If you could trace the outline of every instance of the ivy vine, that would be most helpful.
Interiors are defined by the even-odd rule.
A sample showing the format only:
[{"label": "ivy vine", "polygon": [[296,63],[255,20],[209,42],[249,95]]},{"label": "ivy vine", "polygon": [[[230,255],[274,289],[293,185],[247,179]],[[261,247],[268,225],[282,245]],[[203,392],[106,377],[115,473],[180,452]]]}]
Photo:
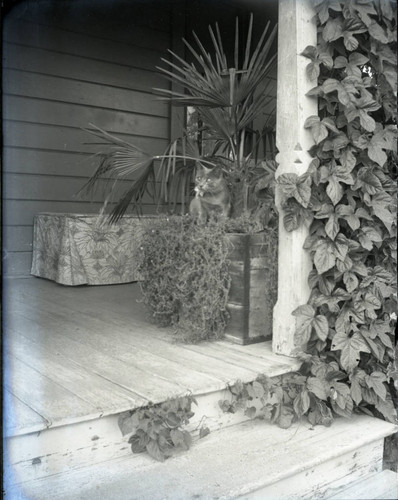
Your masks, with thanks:
[{"label": "ivy vine", "polygon": [[[318,420],[328,419],[334,414],[349,416],[354,410],[380,416],[395,422],[396,414],[392,398],[393,385],[390,380],[397,380],[397,371],[394,362],[393,334],[396,321],[396,182],[396,64],[397,54],[396,3],[388,0],[312,0],[318,21],[318,42],[316,47],[308,46],[302,54],[310,60],[307,69],[309,77],[318,77],[318,85],[307,94],[318,98],[320,114],[308,118],[303,126],[311,131],[315,144],[310,151],[313,160],[305,175],[283,174],[277,180],[283,197],[284,225],[289,232],[304,224],[309,227],[309,235],[304,246],[311,256],[314,266],[308,279],[311,290],[309,301],[295,310],[299,325],[296,334],[297,351],[302,353],[305,362],[300,372],[308,377],[303,387],[323,405]],[[305,395],[304,413],[311,412],[317,403],[310,403]]]},{"label": "ivy vine", "polygon": [[[131,446],[132,452],[136,454],[146,452],[153,458],[158,461],[164,461],[178,451],[183,450],[188,450],[192,442],[192,435],[184,428],[193,416],[192,404],[198,404],[193,396],[189,395],[172,399],[156,405],[151,404],[145,407],[125,412],[120,414],[118,420],[118,424],[123,436],[130,434],[128,442]],[[206,425],[202,425],[199,432],[199,438],[203,438],[210,432]]]}]

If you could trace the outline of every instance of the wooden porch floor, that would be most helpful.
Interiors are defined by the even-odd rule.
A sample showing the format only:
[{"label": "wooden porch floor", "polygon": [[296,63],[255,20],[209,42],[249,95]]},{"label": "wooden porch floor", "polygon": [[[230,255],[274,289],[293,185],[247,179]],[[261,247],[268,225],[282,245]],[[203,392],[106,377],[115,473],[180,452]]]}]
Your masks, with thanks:
[{"label": "wooden porch floor", "polygon": [[171,329],[161,329],[149,322],[144,307],[139,301],[141,296],[139,284],[86,287],[67,287],[39,278],[5,279],[3,287],[4,372],[6,435],[19,435],[115,414],[153,402],[161,402],[168,398],[191,393],[198,395],[214,392],[239,379],[243,381],[254,380],[259,373],[274,376],[294,370],[298,365],[296,360],[272,354],[270,342],[241,346],[224,341],[194,345],[175,344]]}]

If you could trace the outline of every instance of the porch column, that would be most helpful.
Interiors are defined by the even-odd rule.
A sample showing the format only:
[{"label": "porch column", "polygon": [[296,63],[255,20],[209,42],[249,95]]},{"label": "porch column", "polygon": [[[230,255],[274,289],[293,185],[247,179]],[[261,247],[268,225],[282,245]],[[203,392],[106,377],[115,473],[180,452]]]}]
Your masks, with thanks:
[{"label": "porch column", "polygon": [[[317,40],[315,14],[308,0],[279,0],[277,106],[276,143],[279,152],[276,157],[278,165],[276,177],[284,173],[294,173],[301,175],[308,169],[311,159],[307,151],[313,144],[311,133],[302,126],[308,116],[317,114],[317,99],[305,97],[308,90],[316,85],[316,81],[309,80],[306,74],[306,67],[310,61],[299,54],[309,45],[316,46]],[[277,188],[276,195],[276,202],[279,212],[278,294],[277,302],[274,309],[273,324],[273,349],[275,353],[291,356],[295,354],[294,336],[297,318],[291,315],[292,311],[308,300],[310,291],[307,280],[312,265],[308,253],[302,249],[308,233],[307,228],[302,227],[292,232],[288,232],[284,229],[280,195]]]}]

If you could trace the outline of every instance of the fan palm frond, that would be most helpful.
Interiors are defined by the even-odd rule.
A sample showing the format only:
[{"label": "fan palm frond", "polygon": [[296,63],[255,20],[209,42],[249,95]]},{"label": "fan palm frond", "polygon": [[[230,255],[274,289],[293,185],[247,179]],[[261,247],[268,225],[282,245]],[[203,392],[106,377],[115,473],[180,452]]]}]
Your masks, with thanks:
[{"label": "fan palm frond", "polygon": [[[99,166],[79,192],[91,193],[102,180],[109,192],[108,201],[116,191],[117,180],[127,180],[132,183],[113,208],[110,218],[111,222],[117,221],[126,211],[129,204],[139,211],[145,194],[149,191],[153,198],[164,200],[173,211],[180,204],[183,210],[190,192],[196,163],[200,162],[211,167],[221,164],[225,172],[235,180],[245,180],[241,183],[246,189],[256,170],[253,166],[256,162],[260,142],[265,135],[250,130],[254,121],[273,98],[259,91],[259,87],[274,67],[276,55],[271,53],[276,34],[276,26],[271,31],[269,22],[265,27],[256,46],[252,51],[253,17],[251,15],[246,39],[240,48],[239,24],[236,20],[232,60],[230,65],[224,48],[218,24],[209,28],[212,50],[208,51],[194,32],[194,44],[182,39],[193,62],[188,62],[169,49],[172,60],[162,59],[163,66],[158,68],[166,79],[177,85],[176,89],[153,89],[160,99],[174,105],[194,107],[204,124],[198,127],[201,138],[201,147],[187,134],[172,143],[162,155],[151,155],[132,144],[94,125],[84,130],[96,138],[95,145],[105,146],[107,150],[94,154]],[[246,151],[248,144],[254,144],[250,152]],[[247,192],[242,199],[247,199]]]}]

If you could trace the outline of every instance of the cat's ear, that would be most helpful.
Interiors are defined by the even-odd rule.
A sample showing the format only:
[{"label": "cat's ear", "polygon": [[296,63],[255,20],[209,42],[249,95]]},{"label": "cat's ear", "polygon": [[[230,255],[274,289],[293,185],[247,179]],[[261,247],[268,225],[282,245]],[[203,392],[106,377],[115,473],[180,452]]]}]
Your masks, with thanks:
[{"label": "cat's ear", "polygon": [[197,171],[200,171],[207,175],[208,174],[214,169],[210,168],[209,168],[205,166],[199,162],[197,164]]}]

